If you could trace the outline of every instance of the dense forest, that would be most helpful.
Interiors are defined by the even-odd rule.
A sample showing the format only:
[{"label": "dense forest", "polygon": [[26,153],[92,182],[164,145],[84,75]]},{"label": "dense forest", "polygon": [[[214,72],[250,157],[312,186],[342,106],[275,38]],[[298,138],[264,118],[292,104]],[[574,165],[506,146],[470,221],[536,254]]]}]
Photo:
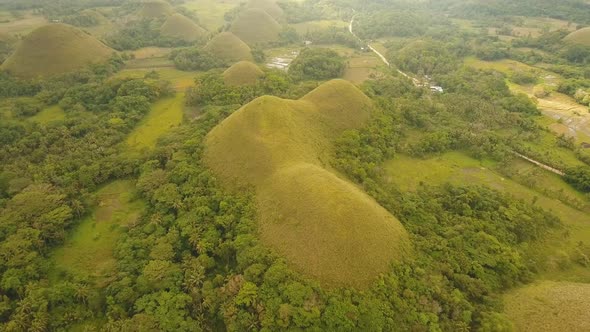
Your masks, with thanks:
[{"label": "dense forest", "polygon": [[[590,44],[584,26],[590,23],[590,4],[582,1],[356,1],[213,1],[204,9],[191,0],[161,1],[90,0],[86,1],[0,0],[0,75],[0,331],[519,331],[542,324],[546,331],[582,330],[589,318],[570,310],[548,313],[544,309],[570,306],[590,311],[590,237],[590,142],[590,69]],[[409,248],[361,283],[332,282],[314,273],[323,267],[302,265],[300,258],[265,237],[268,205],[277,201],[300,212],[288,217],[278,207],[271,215],[271,225],[296,227],[317,213],[326,223],[306,230],[316,236],[353,243],[359,232],[344,213],[346,205],[374,206],[384,220],[398,221]],[[95,51],[34,41],[36,54],[27,53],[28,34],[45,24],[78,28],[60,31],[62,40],[84,35],[84,45],[101,45],[111,54],[95,60]],[[298,190],[283,203],[289,182],[277,180],[301,160],[323,170],[309,189],[306,176],[290,176]],[[527,298],[516,297],[523,307],[511,306],[514,294],[547,281],[568,284],[578,296],[547,296],[539,290]],[[235,31],[235,21],[254,10],[275,27],[276,36],[266,37],[267,31]],[[33,61],[42,61],[49,68],[64,54],[72,67],[58,75],[21,70]],[[221,132],[231,137],[226,160],[244,160],[220,169],[211,160],[210,151],[224,151],[215,137]],[[376,260],[378,255],[361,246],[350,251],[361,260]],[[231,167],[253,172],[238,180],[225,176]],[[334,199],[297,205],[321,191]],[[341,186],[332,192],[318,184],[327,178]],[[333,214],[346,221],[326,230]],[[335,253],[336,266],[353,259]],[[243,36],[269,39],[253,43]],[[346,190],[354,194],[338,200]],[[323,248],[309,240],[309,248]],[[523,310],[540,316],[520,315]]]}]

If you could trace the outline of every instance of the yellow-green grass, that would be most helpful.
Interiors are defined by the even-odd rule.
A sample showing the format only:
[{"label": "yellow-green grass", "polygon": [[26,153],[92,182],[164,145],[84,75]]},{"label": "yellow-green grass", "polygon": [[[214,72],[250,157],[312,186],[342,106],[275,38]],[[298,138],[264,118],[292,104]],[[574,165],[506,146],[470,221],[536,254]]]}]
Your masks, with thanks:
[{"label": "yellow-green grass", "polygon": [[249,46],[237,36],[230,32],[222,32],[211,39],[205,47],[205,49],[224,61],[235,62],[243,60],[252,61],[252,57],[251,50]]},{"label": "yellow-green grass", "polygon": [[151,71],[155,71],[159,75],[160,79],[170,81],[178,92],[182,92],[186,90],[186,88],[193,86],[195,82],[195,78],[199,75],[199,72],[191,71],[181,71],[174,68],[151,68],[147,69],[126,69],[119,72],[114,77],[123,78],[142,78]]},{"label": "yellow-green grass", "polygon": [[495,61],[487,61],[478,59],[475,57],[469,57],[465,59],[465,65],[478,69],[490,70],[494,70],[505,74],[509,74],[515,71],[524,71],[531,72],[529,71],[539,70],[536,68],[518,61],[506,59]]},{"label": "yellow-green grass", "polygon": [[183,93],[178,93],[173,97],[163,99],[155,103],[150,112],[131,133],[126,140],[126,143],[131,150],[141,150],[147,148],[149,149],[155,147],[158,139],[172,128],[181,124],[183,119],[183,109],[185,100]]},{"label": "yellow-green grass", "polygon": [[566,36],[564,40],[570,43],[580,44],[583,45],[590,46],[590,27],[585,27],[587,28],[580,29],[571,33],[567,36]]},{"label": "yellow-green grass", "polygon": [[144,47],[146,48],[141,48],[137,50],[132,51],[132,53],[136,59],[159,58],[163,58],[168,56],[172,50],[171,48],[151,47]]},{"label": "yellow-green grass", "polygon": [[144,208],[144,203],[133,197],[134,186],[132,182],[119,180],[111,183],[102,188],[96,193],[97,205],[92,211],[90,215],[82,220],[67,237],[63,246],[55,250],[51,258],[55,265],[54,275],[60,271],[65,271],[77,276],[93,278],[99,284],[114,276],[116,268],[116,259],[112,256],[117,241],[123,229],[137,221]]},{"label": "yellow-green grass", "polygon": [[580,283],[543,281],[532,284],[512,291],[504,296],[504,312],[514,324],[515,331],[546,332],[559,332],[563,331],[574,332],[581,332],[590,331],[590,284]]},{"label": "yellow-green grass", "polygon": [[241,12],[232,24],[229,30],[250,46],[272,42],[278,40],[279,34],[281,30],[281,26],[275,19],[262,9],[251,8]]},{"label": "yellow-green grass", "polygon": [[150,69],[154,70],[155,69],[168,67],[169,68],[173,68],[175,63],[167,57],[154,57],[152,58],[134,59],[126,62],[125,67],[127,69]]},{"label": "yellow-green grass", "polygon": [[381,67],[382,63],[380,59],[373,55],[363,55],[355,56],[349,59],[348,63],[343,76],[343,79],[350,81],[357,84],[361,83],[369,79],[373,76],[379,74],[378,68]]},{"label": "yellow-green grass", "polygon": [[299,34],[303,35],[309,32],[317,31],[326,29],[332,27],[341,28],[345,28],[349,25],[347,22],[339,20],[317,20],[315,21],[310,21],[293,24],[291,25]]},{"label": "yellow-green grass", "polygon": [[147,0],[143,2],[143,3],[138,15],[143,18],[156,18],[168,16],[173,14],[174,10],[171,5],[167,1],[163,0]]},{"label": "yellow-green grass", "polygon": [[225,24],[224,15],[232,9],[236,7],[241,1],[237,0],[233,1],[205,0],[189,0],[182,6],[196,13],[199,20],[199,24],[210,31],[216,31]]},{"label": "yellow-green grass", "polygon": [[362,126],[369,119],[371,103],[369,99],[350,83],[343,80],[334,80],[324,84],[299,100],[286,100],[269,96],[258,98],[230,116],[208,134],[206,141],[205,160],[224,184],[233,191],[253,185],[257,193],[258,216],[261,239],[290,261],[294,268],[330,286],[336,285],[367,286],[378,274],[386,271],[390,263],[400,260],[409,250],[408,236],[399,222],[356,186],[341,178],[323,165],[329,156],[332,140],[345,130]]},{"label": "yellow-green grass", "polygon": [[48,124],[57,121],[61,121],[65,119],[65,113],[59,105],[55,105],[44,109],[32,117],[29,118],[30,121],[36,122],[42,124]]},{"label": "yellow-green grass", "polygon": [[62,24],[50,24],[34,31],[23,40],[15,51],[3,64],[1,69],[9,71],[16,75],[26,77],[49,76],[77,70],[91,63],[97,63],[105,61],[112,55],[114,51],[93,37],[74,27]]},{"label": "yellow-green grass", "polygon": [[43,17],[38,15],[34,15],[30,13],[26,13],[23,18],[21,18],[8,22],[0,23],[0,31],[6,34],[11,35],[25,35],[40,27],[45,25],[48,23],[47,19]]},{"label": "yellow-green grass", "polygon": [[164,36],[168,36],[190,42],[205,38],[207,35],[207,31],[188,18],[181,14],[177,13],[170,16],[161,27],[161,32]]},{"label": "yellow-green grass", "polygon": [[240,61],[224,71],[223,76],[225,84],[232,86],[252,85],[256,83],[260,78],[264,76],[264,72],[255,64],[251,62],[247,61]]},{"label": "yellow-green grass", "polygon": [[259,9],[263,10],[270,15],[276,20],[281,20],[284,14],[282,9],[275,1],[271,0],[251,0],[246,4],[247,8],[252,8]]}]

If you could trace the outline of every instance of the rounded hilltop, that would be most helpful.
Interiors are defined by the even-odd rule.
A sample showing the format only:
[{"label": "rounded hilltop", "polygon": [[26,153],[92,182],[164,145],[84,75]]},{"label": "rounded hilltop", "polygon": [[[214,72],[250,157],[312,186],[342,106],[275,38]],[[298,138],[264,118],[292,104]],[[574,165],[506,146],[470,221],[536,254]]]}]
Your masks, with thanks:
[{"label": "rounded hilltop", "polygon": [[590,46],[590,27],[586,27],[575,31],[571,33],[564,38],[565,41],[569,43],[578,44],[588,46]]},{"label": "rounded hilltop", "polygon": [[283,10],[275,1],[269,0],[251,0],[246,4],[247,8],[252,8],[261,9],[265,11],[277,21],[281,20],[284,14]]},{"label": "rounded hilltop", "polygon": [[190,42],[205,38],[207,35],[207,31],[185,16],[179,13],[175,13],[167,18],[167,19],[160,29],[162,35]]},{"label": "rounded hilltop", "polygon": [[258,79],[264,76],[264,72],[255,64],[251,62],[247,61],[241,61],[236,63],[226,70],[223,74],[225,84],[233,86],[252,85],[256,83]]},{"label": "rounded hilltop", "polygon": [[15,51],[5,62],[1,68],[19,76],[25,77],[50,76],[73,71],[80,69],[92,63],[99,63],[108,60],[115,51],[108,47],[92,36],[72,26],[61,24],[51,24],[36,29],[24,38]]},{"label": "rounded hilltop", "polygon": [[230,32],[222,32],[211,39],[204,48],[206,50],[221,59],[228,62],[235,62],[243,60],[252,60],[252,56],[250,47],[234,34]]},{"label": "rounded hilltop", "polygon": [[279,23],[270,15],[262,9],[256,8],[250,8],[241,12],[232,24],[229,30],[249,45],[262,44],[272,42],[278,40],[281,27]]},{"label": "rounded hilltop", "polygon": [[173,14],[174,10],[170,3],[166,1],[162,0],[147,0],[142,3],[141,8],[137,14],[142,18],[155,18],[166,17]]},{"label": "rounded hilltop", "polygon": [[330,286],[344,286],[365,287],[381,273],[386,272],[392,262],[399,261],[410,252],[410,241],[407,233],[399,221],[359,188],[324,166],[331,150],[332,141],[346,130],[363,126],[370,117],[371,101],[357,88],[345,80],[334,80],[320,86],[300,100],[288,100],[270,96],[257,98],[234,113],[211,131],[206,138],[205,161],[223,183],[232,191],[253,186],[256,192],[259,228],[262,240],[283,256],[296,269]]}]

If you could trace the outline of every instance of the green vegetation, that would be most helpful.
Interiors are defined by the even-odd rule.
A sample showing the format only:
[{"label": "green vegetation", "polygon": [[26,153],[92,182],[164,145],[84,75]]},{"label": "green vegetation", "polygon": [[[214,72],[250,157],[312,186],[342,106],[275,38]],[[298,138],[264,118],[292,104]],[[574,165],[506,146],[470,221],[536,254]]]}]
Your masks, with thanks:
[{"label": "green vegetation", "polygon": [[38,29],[27,36],[20,44],[14,53],[3,63],[1,68],[16,75],[25,77],[52,76],[81,69],[91,63],[105,62],[110,58],[114,51],[91,36],[71,26],[60,24],[51,24]]},{"label": "green vegetation", "polygon": [[54,105],[54,106],[46,108],[47,109],[42,110],[29,119],[32,121],[37,122],[43,124],[48,124],[52,122],[59,121],[63,121],[65,118],[65,113],[58,105]]},{"label": "green vegetation", "polygon": [[568,330],[573,331],[582,331],[590,322],[587,313],[590,308],[589,298],[590,294],[590,284],[545,281],[529,285],[507,294],[505,298],[505,313],[514,323],[515,330],[522,331],[533,331],[548,332]]},{"label": "green vegetation", "polygon": [[230,31],[246,43],[251,46],[273,42],[278,40],[281,27],[270,14],[261,9],[251,8],[252,9],[247,9],[240,13],[231,26]]},{"label": "green vegetation", "polygon": [[307,48],[302,50],[296,59],[291,63],[288,73],[297,79],[301,80],[305,79],[310,80],[323,80],[340,77],[343,73],[345,68],[344,59],[336,52],[330,49],[324,48]]},{"label": "green vegetation", "polygon": [[151,148],[155,147],[158,138],[173,128],[181,124],[183,117],[184,94],[178,92],[174,97],[166,98],[159,101],[154,104],[151,111],[147,115],[130,134],[126,140],[126,144],[131,148],[135,150],[140,150],[143,148]]},{"label": "green vegetation", "polygon": [[116,181],[105,186],[94,194],[97,206],[93,210],[88,217],[84,218],[67,237],[62,247],[55,250],[52,255],[56,271],[53,273],[68,273],[80,278],[88,278],[101,284],[113,274],[116,268],[116,261],[113,254],[117,241],[124,229],[128,228],[139,222],[138,218],[145,207],[143,202],[131,196],[134,191],[133,183],[129,181]]},{"label": "green vegetation", "polygon": [[233,65],[225,71],[223,72],[223,76],[225,84],[231,86],[254,85],[258,80],[258,79],[264,76],[264,72],[255,64],[247,61],[242,61]]},{"label": "green vegetation", "polygon": [[237,62],[243,60],[252,60],[252,56],[250,47],[234,34],[230,32],[222,32],[211,39],[205,47],[205,50],[217,57],[217,58],[227,62]]},{"label": "green vegetation", "polygon": [[207,36],[207,31],[188,18],[181,14],[177,13],[170,16],[162,26],[161,31],[162,35],[165,36],[183,40],[187,42],[192,42],[197,41],[203,39]]},{"label": "green vegetation", "polygon": [[[223,181],[235,189],[245,186],[255,185],[258,196],[259,216],[262,239],[286,257],[297,269],[315,277],[326,284],[365,287],[394,260],[398,261],[407,254],[408,246],[404,230],[396,219],[354,186],[324,169],[319,161],[330,140],[344,130],[360,126],[368,119],[370,100],[348,82],[337,80],[322,85],[298,101],[284,100],[272,97],[261,97],[251,102],[223,122],[207,136],[206,161]],[[355,214],[356,218],[348,219],[349,214]],[[351,255],[355,250],[363,255]],[[325,204],[316,205],[320,201]]]},{"label": "green vegetation", "polygon": [[264,11],[274,18],[274,19],[278,21],[282,19],[284,14],[283,9],[278,5],[276,1],[272,0],[249,0],[246,5],[247,8],[251,8],[260,9]]}]

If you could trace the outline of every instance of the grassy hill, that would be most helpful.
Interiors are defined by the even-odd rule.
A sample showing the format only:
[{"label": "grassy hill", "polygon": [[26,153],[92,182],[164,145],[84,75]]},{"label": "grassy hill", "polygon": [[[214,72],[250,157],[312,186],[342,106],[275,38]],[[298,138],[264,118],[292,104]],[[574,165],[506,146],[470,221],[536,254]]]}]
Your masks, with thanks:
[{"label": "grassy hill", "polygon": [[235,189],[253,185],[257,190],[261,238],[289,260],[297,269],[330,285],[350,285],[362,287],[387,268],[392,261],[398,260],[405,254],[409,244],[406,232],[397,220],[357,187],[325,168],[323,162],[331,148],[331,141],[344,130],[362,126],[369,117],[370,100],[350,83],[336,79],[321,86],[300,100],[288,100],[267,96],[256,99],[233,114],[211,131],[207,137],[205,158],[208,164],[228,187]]},{"label": "grassy hill", "polygon": [[252,60],[252,56],[250,47],[234,34],[230,32],[222,32],[210,40],[205,49],[220,58],[226,61],[233,62],[244,60]]},{"label": "grassy hill", "polygon": [[192,42],[201,39],[205,38],[207,35],[207,31],[182,14],[177,13],[170,16],[162,26],[161,31],[162,35],[171,37],[183,40],[188,42]]},{"label": "grassy hill", "polygon": [[553,332],[568,331],[590,331],[590,284],[563,282],[544,281],[512,291],[505,296],[505,312],[514,324],[515,331]]},{"label": "grassy hill", "polygon": [[16,75],[25,77],[48,76],[74,71],[82,68],[90,63],[97,63],[107,60],[114,51],[93,37],[74,27],[62,24],[52,24],[37,29],[23,39],[13,54],[6,60],[1,69],[9,71]]},{"label": "grassy hill", "polygon": [[241,13],[232,24],[230,30],[233,33],[249,45],[272,42],[277,40],[281,29],[280,24],[264,10],[255,8],[245,10]]},{"label": "grassy hill", "polygon": [[249,8],[262,9],[270,15],[277,21],[281,20],[284,14],[283,10],[275,1],[269,0],[250,0],[247,4],[248,9]]},{"label": "grassy hill", "polygon": [[260,77],[264,76],[264,72],[255,64],[251,62],[247,61],[241,61],[228,68],[223,74],[224,80],[227,85],[239,86],[244,85],[251,85],[255,84]]},{"label": "grassy hill", "polygon": [[143,18],[157,18],[171,15],[174,11],[171,5],[167,1],[161,0],[148,0],[143,3],[138,15]]},{"label": "grassy hill", "polygon": [[566,36],[564,40],[568,42],[580,44],[588,46],[590,46],[590,27],[587,27],[573,32]]}]

